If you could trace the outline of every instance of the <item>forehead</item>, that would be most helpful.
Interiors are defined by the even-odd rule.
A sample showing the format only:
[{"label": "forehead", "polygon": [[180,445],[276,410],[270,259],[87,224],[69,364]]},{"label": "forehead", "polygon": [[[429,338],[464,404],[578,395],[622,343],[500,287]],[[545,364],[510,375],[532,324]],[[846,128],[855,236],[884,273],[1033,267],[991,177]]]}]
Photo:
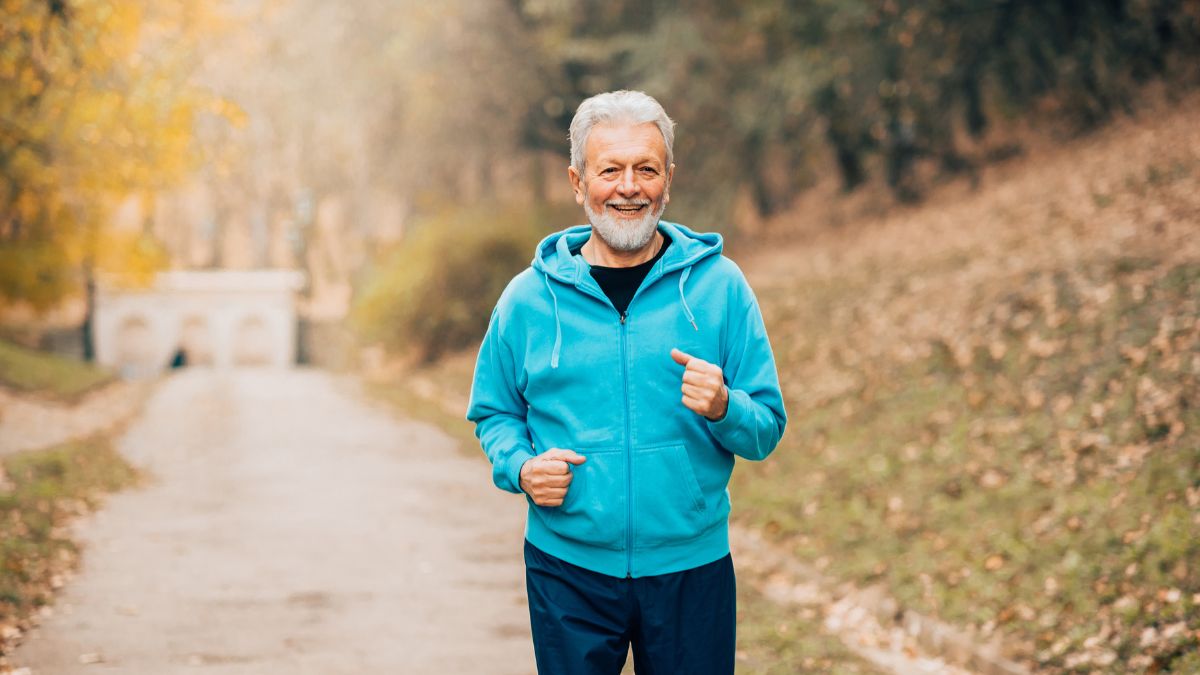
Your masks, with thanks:
[{"label": "forehead", "polygon": [[620,163],[638,163],[653,159],[664,166],[666,162],[666,144],[660,131],[653,122],[639,124],[599,124],[590,131],[585,148],[585,156],[588,164],[593,165],[597,162],[608,161]]}]

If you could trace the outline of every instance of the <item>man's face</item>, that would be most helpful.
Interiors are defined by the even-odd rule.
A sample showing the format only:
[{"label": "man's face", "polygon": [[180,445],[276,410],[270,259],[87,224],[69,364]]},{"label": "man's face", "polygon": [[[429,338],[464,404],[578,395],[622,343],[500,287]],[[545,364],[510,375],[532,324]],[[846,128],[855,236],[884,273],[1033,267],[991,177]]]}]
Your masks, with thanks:
[{"label": "man's face", "polygon": [[583,206],[595,231],[606,244],[615,250],[632,251],[644,247],[652,238],[660,216],[669,200],[669,189],[674,167],[666,165],[666,145],[661,133],[652,122],[638,125],[598,125],[591,130],[585,148],[585,168],[582,176],[571,166],[569,172],[577,203]]}]

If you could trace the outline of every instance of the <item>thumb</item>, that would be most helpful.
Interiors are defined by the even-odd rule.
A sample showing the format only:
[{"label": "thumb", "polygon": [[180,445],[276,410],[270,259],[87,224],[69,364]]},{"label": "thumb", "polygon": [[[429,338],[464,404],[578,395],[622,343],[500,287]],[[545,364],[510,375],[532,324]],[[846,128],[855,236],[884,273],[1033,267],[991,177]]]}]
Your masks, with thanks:
[{"label": "thumb", "polygon": [[563,455],[558,458],[573,465],[579,465],[585,462],[587,458],[584,456],[569,450],[565,450]]},{"label": "thumb", "polygon": [[575,465],[579,465],[586,461],[586,457],[568,449],[552,448],[542,455],[541,458],[563,461]]},{"label": "thumb", "polygon": [[680,365],[686,366],[694,357],[676,348],[673,348],[670,353],[673,360]]}]

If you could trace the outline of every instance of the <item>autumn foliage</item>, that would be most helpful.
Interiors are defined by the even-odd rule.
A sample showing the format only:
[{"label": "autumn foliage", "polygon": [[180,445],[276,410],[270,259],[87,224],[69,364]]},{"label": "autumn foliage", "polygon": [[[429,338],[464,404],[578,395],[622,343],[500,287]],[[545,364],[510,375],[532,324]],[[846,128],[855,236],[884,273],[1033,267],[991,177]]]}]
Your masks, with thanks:
[{"label": "autumn foliage", "polygon": [[735,472],[734,498],[742,522],[760,529],[829,574],[864,584],[883,584],[905,607],[974,629],[981,639],[1000,638],[1039,672],[1192,672],[1200,663],[1200,481],[1200,240],[1194,233],[1200,206],[1200,142],[1191,105],[1118,126],[1089,143],[1077,142],[991,174],[987,188],[975,194],[939,196],[930,206],[855,225],[751,262],[778,357],[792,421],[782,447],[770,461]]},{"label": "autumn foliage", "polygon": [[0,671],[11,672],[8,656],[26,631],[35,626],[38,611],[53,603],[54,596],[77,570],[80,557],[79,547],[66,536],[68,523],[99,507],[105,495],[136,483],[138,475],[105,438],[90,438],[4,458],[0,463]]},{"label": "autumn foliage", "polygon": [[192,3],[172,4],[171,9],[152,2],[4,0],[0,25],[0,300],[24,301],[46,308],[79,288],[81,267],[101,267],[143,278],[162,262],[163,254],[150,237],[137,232],[116,233],[107,225],[117,200],[170,185],[194,165],[192,142],[195,113],[213,103],[187,82],[186,49],[207,25]]}]

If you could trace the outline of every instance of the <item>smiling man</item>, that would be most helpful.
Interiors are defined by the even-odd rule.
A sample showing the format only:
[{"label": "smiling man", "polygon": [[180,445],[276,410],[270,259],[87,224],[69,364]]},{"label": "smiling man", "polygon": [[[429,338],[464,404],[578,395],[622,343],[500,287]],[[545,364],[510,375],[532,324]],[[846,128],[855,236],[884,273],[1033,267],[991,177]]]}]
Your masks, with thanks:
[{"label": "smiling man", "polygon": [[739,269],[722,254],[722,238],[661,220],[672,185],[674,125],[657,101],[642,92],[620,91],[597,95],[581,103],[571,124],[571,186],[590,223],[553,234],[539,244],[531,267],[513,279],[497,303],[478,357],[468,416],[492,465],[495,485],[526,496],[529,505],[525,543],[526,577],[535,653],[540,674],[619,674],[632,644],[636,673],[727,674],[734,672],[736,589],[728,542],[729,480],[736,458],[763,460],[780,441],[786,419],[773,357],[757,302]]}]

